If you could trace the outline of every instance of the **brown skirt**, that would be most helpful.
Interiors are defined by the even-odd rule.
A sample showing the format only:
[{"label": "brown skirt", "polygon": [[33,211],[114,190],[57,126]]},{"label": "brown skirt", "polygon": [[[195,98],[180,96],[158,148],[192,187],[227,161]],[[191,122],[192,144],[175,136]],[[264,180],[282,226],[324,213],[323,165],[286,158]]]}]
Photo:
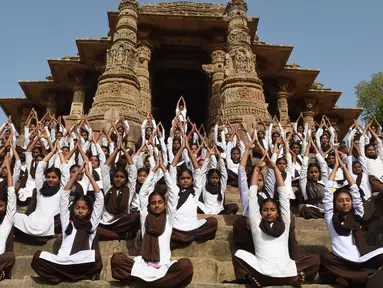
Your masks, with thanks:
[{"label": "brown skirt", "polygon": [[[233,252],[239,249],[244,250],[252,254],[255,254],[254,244],[252,235],[249,221],[247,217],[243,216],[239,216],[234,220],[233,227],[233,241],[234,247]],[[296,240],[295,233],[295,218],[293,214],[290,214],[291,216],[289,235],[289,239],[288,242],[290,258],[294,260],[298,257],[298,244]]]},{"label": "brown skirt", "polygon": [[15,256],[13,252],[5,252],[2,254],[0,254],[0,272],[4,271],[5,275],[5,279],[11,279],[11,272],[15,262]]},{"label": "brown skirt", "polygon": [[123,240],[127,240],[127,233],[135,234],[140,228],[140,213],[131,213],[125,215],[118,220],[114,223],[110,225],[99,224],[97,231],[98,236],[100,241]]},{"label": "brown skirt", "polygon": [[193,266],[190,260],[186,258],[179,259],[179,260],[170,266],[165,276],[155,281],[151,282],[147,282],[137,277],[132,276],[131,273],[133,267],[134,261],[121,253],[117,253],[112,256],[111,261],[111,269],[113,278],[127,283],[136,287],[155,287],[172,288],[185,287],[192,282],[193,274]]},{"label": "brown skirt", "polygon": [[200,227],[196,229],[189,231],[183,231],[173,228],[170,245],[172,250],[189,246],[193,241],[205,241],[214,239],[217,229],[218,223],[217,219],[213,217],[206,218],[207,222]]},{"label": "brown skirt", "polygon": [[324,217],[324,213],[321,213],[318,209],[311,207],[305,206],[307,205],[302,205],[302,207],[300,211],[300,215],[305,219],[323,219]]},{"label": "brown skirt", "polygon": [[237,280],[243,280],[248,279],[249,275],[253,277],[260,283],[262,287],[265,286],[277,286],[290,285],[294,287],[301,287],[298,280],[298,276],[291,277],[287,277],[279,278],[267,276],[260,273],[240,258],[233,256],[233,263],[235,275]]},{"label": "brown skirt", "polygon": [[68,282],[77,282],[77,281],[93,279],[100,274],[103,266],[101,257],[97,257],[97,252],[96,255],[96,261],[91,263],[76,264],[70,265],[62,265],[51,262],[40,258],[41,251],[37,251],[34,255],[32,261],[31,266],[36,273],[38,275],[45,280],[52,283],[59,283],[63,281]]},{"label": "brown skirt", "polygon": [[341,258],[329,252],[322,258],[321,265],[319,273],[322,280],[326,283],[332,284],[333,283],[335,284],[337,278],[342,278],[348,281],[349,287],[364,287],[366,284],[369,276],[375,273],[377,269],[383,266],[383,255],[379,255],[373,258],[368,261],[363,263],[359,263],[351,262],[347,260]]}]

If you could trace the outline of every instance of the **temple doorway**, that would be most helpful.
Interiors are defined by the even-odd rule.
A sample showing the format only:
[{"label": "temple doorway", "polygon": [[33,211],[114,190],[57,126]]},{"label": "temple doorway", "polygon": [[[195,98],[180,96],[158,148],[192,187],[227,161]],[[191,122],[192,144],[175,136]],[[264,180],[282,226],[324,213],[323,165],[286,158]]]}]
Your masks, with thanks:
[{"label": "temple doorway", "polygon": [[202,65],[209,62],[208,54],[200,48],[189,49],[172,47],[165,49],[156,49],[153,54],[151,65],[152,85],[152,111],[153,115],[157,121],[161,121],[167,132],[170,130],[172,120],[175,116],[176,103],[182,94],[187,104],[187,116],[199,126],[203,123],[206,125],[208,112],[208,101],[210,93],[210,81],[208,76],[202,69]]}]

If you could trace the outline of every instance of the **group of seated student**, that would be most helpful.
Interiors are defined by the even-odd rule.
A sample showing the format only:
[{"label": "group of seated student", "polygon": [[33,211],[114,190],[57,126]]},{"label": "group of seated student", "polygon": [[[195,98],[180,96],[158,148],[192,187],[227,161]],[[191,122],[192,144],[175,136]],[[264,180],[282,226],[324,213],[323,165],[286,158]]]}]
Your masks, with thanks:
[{"label": "group of seated student", "polygon": [[[228,283],[241,283],[259,287],[271,285],[291,285],[299,288],[304,283],[338,284],[344,287],[380,287],[383,278],[380,269],[383,265],[383,247],[370,252],[361,227],[376,219],[383,207],[383,146],[380,137],[380,126],[375,117],[363,127],[355,121],[342,143],[338,137],[338,128],[325,116],[311,128],[301,114],[295,122],[280,123],[276,117],[267,125],[260,120],[247,130],[245,125],[219,121],[209,134],[202,125],[198,127],[187,117],[186,100],[180,97],[167,139],[164,127],[149,113],[142,124],[142,137],[135,147],[129,147],[129,123],[124,119],[111,123],[98,133],[93,132],[86,116],[70,128],[63,117],[57,118],[48,111],[41,119],[33,109],[26,120],[23,143],[17,142],[19,135],[10,118],[0,128],[0,280],[9,279],[14,265],[13,240],[30,245],[44,245],[49,239],[58,238],[62,242],[57,254],[37,250],[32,259],[31,267],[43,280],[52,283],[99,279],[103,265],[98,241],[115,241],[111,261],[111,274],[113,278],[130,284],[146,287],[186,287],[193,279],[193,264],[188,258],[172,260],[171,251],[189,246],[192,242],[214,240],[218,225],[216,215],[235,215],[239,209],[238,204],[225,202],[228,185],[238,187],[243,213],[235,218],[233,226],[232,260],[236,279]],[[332,252],[321,255],[300,252],[295,236],[295,217],[310,219],[324,218],[332,240]],[[137,256],[133,259],[121,253],[119,241],[136,238],[137,233],[141,239]]]}]

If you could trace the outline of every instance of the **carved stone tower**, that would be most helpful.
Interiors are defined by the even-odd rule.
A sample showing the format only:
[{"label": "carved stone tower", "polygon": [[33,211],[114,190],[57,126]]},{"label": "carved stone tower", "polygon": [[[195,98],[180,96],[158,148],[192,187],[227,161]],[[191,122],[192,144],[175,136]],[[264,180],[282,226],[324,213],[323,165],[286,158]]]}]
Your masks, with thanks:
[{"label": "carved stone tower", "polygon": [[221,116],[224,120],[228,120],[232,123],[238,123],[242,122],[250,124],[260,118],[268,123],[270,118],[268,113],[262,86],[262,81],[258,78],[256,70],[256,58],[251,49],[251,39],[248,26],[247,11],[247,3],[243,0],[230,0],[227,6],[227,13],[229,22],[228,26],[227,47],[227,52],[225,62],[225,77],[221,89],[222,97]]},{"label": "carved stone tower", "polygon": [[122,116],[129,121],[131,129],[131,133],[129,133],[129,140],[137,140],[139,133],[139,127],[142,117],[138,106],[140,97],[140,87],[135,68],[138,56],[137,51],[137,30],[138,12],[139,6],[136,0],[122,0],[119,6],[119,14],[115,32],[113,36],[113,42],[111,47],[106,53],[106,64],[104,73],[100,76],[97,91],[95,95],[93,104],[89,114],[89,119],[94,126],[96,130],[100,130],[105,122],[105,120],[117,120]]}]

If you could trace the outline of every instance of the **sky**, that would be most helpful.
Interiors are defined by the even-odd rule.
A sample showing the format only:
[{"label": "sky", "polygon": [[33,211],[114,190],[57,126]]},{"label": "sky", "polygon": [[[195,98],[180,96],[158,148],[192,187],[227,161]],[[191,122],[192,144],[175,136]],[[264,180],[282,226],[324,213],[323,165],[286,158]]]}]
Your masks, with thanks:
[{"label": "sky", "polygon": [[[248,15],[261,17],[257,31],[261,41],[272,44],[294,45],[294,49],[288,62],[294,62],[305,68],[321,69],[318,79],[325,87],[344,91],[337,105],[341,107],[356,107],[356,99],[353,87],[361,81],[370,79],[371,74],[382,71],[383,55],[383,38],[381,30],[383,26],[383,18],[380,13],[383,9],[383,1],[379,0],[362,1],[358,0],[248,0]],[[63,1],[41,0],[20,0],[18,1],[0,1],[0,93],[0,97],[25,97],[18,84],[17,80],[44,80],[50,72],[47,62],[47,58],[59,58],[69,55],[77,55],[75,38],[97,38],[107,36],[108,30],[107,10],[116,11],[120,0],[67,0]],[[197,0],[193,2],[228,3],[224,0]],[[0,124],[5,120],[4,113],[0,110]],[[151,0],[138,2],[176,2]]]}]

